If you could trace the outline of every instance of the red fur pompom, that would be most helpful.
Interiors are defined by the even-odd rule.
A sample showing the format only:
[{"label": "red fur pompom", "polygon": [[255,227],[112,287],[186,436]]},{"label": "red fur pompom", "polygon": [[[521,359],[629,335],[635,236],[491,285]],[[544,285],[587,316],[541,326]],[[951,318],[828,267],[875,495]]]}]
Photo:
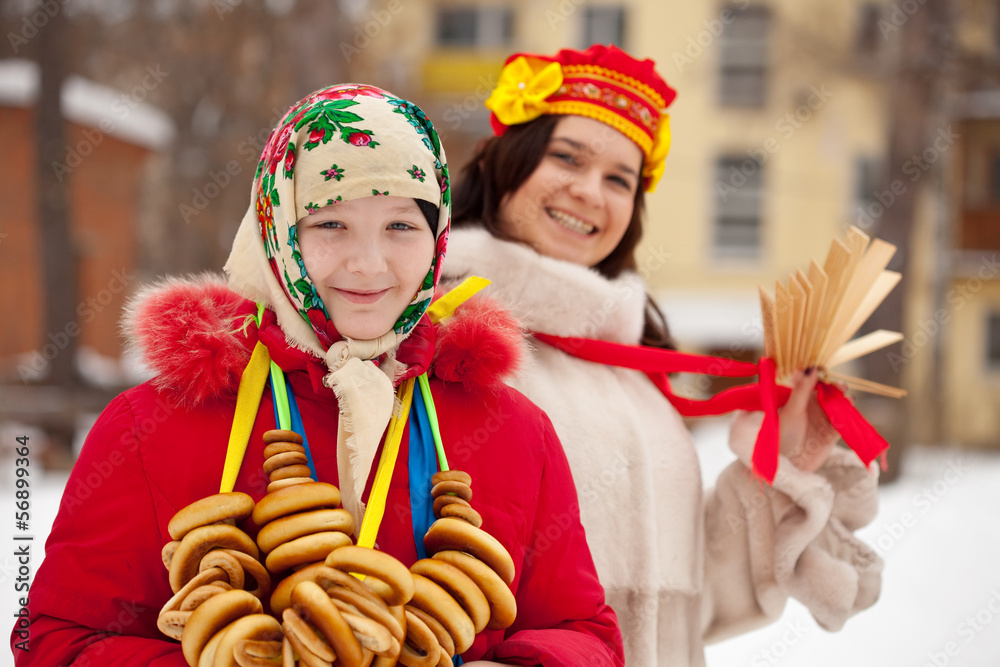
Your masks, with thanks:
[{"label": "red fur pompom", "polygon": [[170,279],[146,289],[131,302],[123,324],[133,350],[138,353],[144,364],[156,373],[153,384],[167,393],[179,404],[195,405],[209,398],[235,393],[251,353],[250,341],[240,330],[253,309],[251,302],[233,292],[216,278],[206,276],[187,281]]},{"label": "red fur pompom", "polygon": [[492,299],[479,295],[460,306],[438,329],[436,351],[434,359],[434,373],[442,379],[462,383],[469,389],[478,386],[492,387],[503,382],[519,368],[524,358],[524,337],[516,320]]}]

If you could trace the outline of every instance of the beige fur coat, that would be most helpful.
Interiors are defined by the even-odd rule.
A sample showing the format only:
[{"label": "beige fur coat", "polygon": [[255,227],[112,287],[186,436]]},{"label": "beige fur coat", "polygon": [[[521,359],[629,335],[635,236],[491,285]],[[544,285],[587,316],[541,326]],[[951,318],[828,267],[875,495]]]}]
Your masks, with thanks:
[{"label": "beige fur coat", "polygon": [[[703,491],[695,443],[679,415],[643,373],[580,360],[536,341],[532,341],[527,365],[512,384],[548,413],[565,448],[577,485],[582,521],[609,603],[619,615],[628,665],[693,667],[704,664],[703,643],[742,633],[777,619],[790,595],[805,604],[822,627],[838,630],[850,615],[873,604],[880,591],[882,563],[876,554],[851,533],[873,519],[877,505],[877,474],[866,469],[851,451],[838,447],[817,474],[802,472],[783,457],[773,487],[766,487],[750,475],[746,465],[755,433],[732,433],[733,449],[740,456],[720,475],[713,490]],[[510,310],[526,330],[636,345],[642,330],[645,287],[634,273],[611,281],[584,267],[542,256],[523,245],[499,241],[480,229],[455,229],[450,237],[444,280],[451,283],[472,274],[492,279],[488,292]]]}]

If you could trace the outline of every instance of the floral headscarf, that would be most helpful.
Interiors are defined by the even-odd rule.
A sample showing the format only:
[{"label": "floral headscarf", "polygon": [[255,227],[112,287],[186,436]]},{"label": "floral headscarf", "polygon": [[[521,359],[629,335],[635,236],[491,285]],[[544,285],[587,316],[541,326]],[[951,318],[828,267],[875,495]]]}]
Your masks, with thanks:
[{"label": "floral headscarf", "polygon": [[271,268],[296,308],[314,330],[325,349],[339,339],[323,303],[305,269],[300,252],[295,223],[299,219],[337,201],[376,195],[389,195],[422,199],[440,206],[436,254],[420,290],[393,327],[396,334],[408,333],[427,309],[432,296],[447,235],[450,200],[447,168],[439,137],[424,113],[412,103],[370,86],[341,85],[319,90],[292,107],[270,137],[256,171],[256,211],[266,252]]},{"label": "floral headscarf", "polygon": [[[250,206],[240,226],[226,268],[231,288],[273,309],[289,342],[325,360],[330,372],[323,381],[338,397],[341,413],[338,440],[338,462],[344,505],[360,523],[362,493],[379,441],[392,413],[394,397],[391,378],[371,361],[393,352],[426,312],[439,278],[450,222],[451,191],[444,149],[432,124],[417,106],[371,85],[344,84],[317,90],[292,107],[272,132],[257,168]],[[296,221],[334,202],[382,195],[422,199],[439,206],[435,255],[423,283],[391,330],[371,341],[343,339],[336,330],[301,258]]]}]

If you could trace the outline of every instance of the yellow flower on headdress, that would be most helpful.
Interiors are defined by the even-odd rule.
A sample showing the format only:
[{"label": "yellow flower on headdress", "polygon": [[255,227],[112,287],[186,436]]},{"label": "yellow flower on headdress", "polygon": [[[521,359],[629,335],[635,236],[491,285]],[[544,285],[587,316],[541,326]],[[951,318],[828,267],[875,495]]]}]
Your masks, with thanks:
[{"label": "yellow flower on headdress", "polygon": [[645,192],[653,192],[658,181],[663,174],[665,159],[669,151],[671,142],[670,121],[669,114],[664,113],[660,117],[653,146],[649,157],[646,161],[643,170],[643,176],[646,180]]},{"label": "yellow flower on headdress", "polygon": [[505,66],[501,72],[498,84],[484,105],[493,112],[499,121],[505,125],[521,124],[532,120],[545,113],[548,106],[546,98],[559,89],[563,80],[562,70],[559,63],[527,58],[520,56]]}]

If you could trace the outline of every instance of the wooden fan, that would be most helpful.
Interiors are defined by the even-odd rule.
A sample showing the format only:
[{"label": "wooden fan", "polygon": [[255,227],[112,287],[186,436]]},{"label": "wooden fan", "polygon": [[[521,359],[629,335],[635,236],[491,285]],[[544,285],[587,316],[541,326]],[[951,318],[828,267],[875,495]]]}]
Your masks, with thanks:
[{"label": "wooden fan", "polygon": [[799,270],[789,276],[787,286],[777,281],[774,296],[759,287],[763,320],[765,354],[775,361],[777,378],[785,378],[801,368],[817,367],[825,379],[842,382],[852,389],[898,398],[906,394],[905,390],[836,372],[832,368],[897,342],[903,338],[902,333],[880,330],[850,340],[900,280],[901,274],[885,269],[896,250],[895,246],[879,239],[871,240],[861,229],[851,226],[845,242],[834,238],[823,266],[812,259],[807,273]]}]

